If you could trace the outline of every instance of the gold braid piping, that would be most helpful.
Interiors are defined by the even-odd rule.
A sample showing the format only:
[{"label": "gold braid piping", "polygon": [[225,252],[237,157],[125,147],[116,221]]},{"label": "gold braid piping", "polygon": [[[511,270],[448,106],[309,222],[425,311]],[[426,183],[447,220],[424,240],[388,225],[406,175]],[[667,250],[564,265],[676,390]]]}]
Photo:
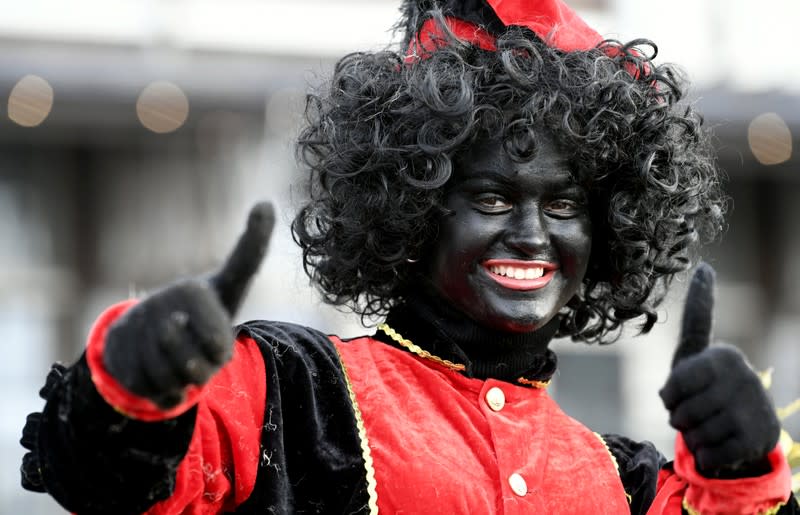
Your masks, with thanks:
[{"label": "gold braid piping", "polygon": [[685,511],[689,514],[687,515],[702,515],[690,505],[685,497],[684,497],[682,501],[682,506]]},{"label": "gold braid piping", "polygon": [[[756,515],[776,515],[785,504],[786,506],[786,502],[780,502],[772,507],[762,512],[760,512]],[[688,502],[685,496],[682,501],[682,506],[686,511],[690,515],[702,515],[700,511],[697,510],[688,503]]]},{"label": "gold braid piping", "polygon": [[339,360],[354,413],[365,469],[367,486],[369,513],[372,515],[377,515],[378,511],[375,472],[367,435],[361,412],[358,406],[354,390],[345,365],[341,355],[337,348],[336,350]]},{"label": "gold braid piping", "polygon": [[[597,432],[592,433],[598,438],[605,448],[617,472],[618,476],[620,475],[619,465],[617,460],[615,456],[614,456],[604,438]],[[626,499],[630,505],[632,501],[632,496],[626,492],[625,493]]]},{"label": "gold braid piping", "polygon": [[545,381],[535,380],[528,379],[523,377],[518,377],[517,382],[521,384],[526,385],[539,389],[543,389],[548,387],[551,381],[549,380]]},{"label": "gold braid piping", "polygon": [[465,365],[452,362],[438,357],[421,348],[409,340],[404,338],[388,325],[384,323],[379,325],[377,329],[382,331],[386,334],[393,340],[411,352],[421,357],[435,362],[455,371],[463,371],[466,369]]}]

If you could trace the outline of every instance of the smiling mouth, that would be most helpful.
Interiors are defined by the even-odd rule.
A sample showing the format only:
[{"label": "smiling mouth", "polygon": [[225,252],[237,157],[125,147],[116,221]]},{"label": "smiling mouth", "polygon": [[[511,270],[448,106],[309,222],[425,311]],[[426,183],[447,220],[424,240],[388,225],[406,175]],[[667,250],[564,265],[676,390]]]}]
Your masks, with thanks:
[{"label": "smiling mouth", "polygon": [[552,278],[557,267],[550,262],[510,260],[488,260],[483,263],[483,268],[487,271],[490,278],[505,288],[516,290],[534,290],[546,286]]}]

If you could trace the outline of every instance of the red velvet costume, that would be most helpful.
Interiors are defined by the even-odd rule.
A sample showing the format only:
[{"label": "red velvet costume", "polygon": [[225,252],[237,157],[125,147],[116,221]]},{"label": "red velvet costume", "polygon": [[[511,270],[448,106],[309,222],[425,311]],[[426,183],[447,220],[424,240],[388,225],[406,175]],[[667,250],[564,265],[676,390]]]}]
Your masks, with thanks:
[{"label": "red velvet costume", "polygon": [[[335,390],[343,407],[339,423],[358,435],[358,448],[331,434],[316,434],[326,445],[296,441],[308,448],[305,466],[309,475],[323,465],[348,481],[335,495],[353,501],[345,511],[321,503],[313,512],[404,513],[601,513],[681,513],[683,501],[701,513],[777,513],[797,513],[798,506],[788,493],[789,469],[777,448],[772,454],[773,472],[762,477],[733,480],[709,480],[694,472],[691,456],[679,443],[674,469],[648,444],[637,444],[612,435],[599,436],[563,413],[542,388],[466,377],[451,367],[367,336],[347,341],[314,333],[292,334],[298,327],[266,323],[251,323],[241,326],[232,361],[209,383],[168,414],[124,390],[103,370],[102,353],[106,329],[131,303],[115,306],[101,316],[91,334],[86,357],[94,386],[117,411],[153,424],[175,417],[196,418],[185,457],[169,466],[164,477],[151,477],[150,496],[160,499],[147,513],[291,512],[309,506],[294,492],[305,476],[288,459],[293,431],[288,429],[286,408],[277,418],[274,406],[297,403],[311,417],[324,408],[284,387],[287,377],[294,388],[317,388],[321,400],[328,390]],[[88,457],[67,465],[55,445],[73,415],[69,413],[61,420],[42,421],[36,457],[47,491],[65,493],[62,503],[80,513],[107,513],[113,511],[96,500],[102,496],[67,485],[54,461],[81,477],[105,463],[112,467],[102,473],[124,475],[126,464]],[[290,370],[277,392],[267,387],[272,361]],[[314,353],[313,346],[324,346],[341,362],[324,364]],[[283,507],[264,496],[262,490],[286,489]],[[336,389],[323,368],[336,367],[346,387]],[[80,449],[106,437],[101,434],[83,434],[90,442],[72,441],[71,446]],[[65,373],[54,388],[81,390]],[[58,411],[69,412],[70,400],[49,394],[50,404],[63,400]],[[323,492],[331,485],[311,480],[307,487]],[[132,450],[137,445],[134,427],[126,437]],[[164,427],[164,435],[176,429]]]}]

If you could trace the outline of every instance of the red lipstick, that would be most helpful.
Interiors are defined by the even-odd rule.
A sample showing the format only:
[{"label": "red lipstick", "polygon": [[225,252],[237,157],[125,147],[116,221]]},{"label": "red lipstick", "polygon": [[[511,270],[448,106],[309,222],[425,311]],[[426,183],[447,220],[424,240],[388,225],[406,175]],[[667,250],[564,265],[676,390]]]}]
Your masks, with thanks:
[{"label": "red lipstick", "polygon": [[534,290],[544,287],[549,283],[558,267],[552,263],[543,261],[534,261],[507,259],[489,259],[482,264],[490,278],[505,288],[516,290]]}]

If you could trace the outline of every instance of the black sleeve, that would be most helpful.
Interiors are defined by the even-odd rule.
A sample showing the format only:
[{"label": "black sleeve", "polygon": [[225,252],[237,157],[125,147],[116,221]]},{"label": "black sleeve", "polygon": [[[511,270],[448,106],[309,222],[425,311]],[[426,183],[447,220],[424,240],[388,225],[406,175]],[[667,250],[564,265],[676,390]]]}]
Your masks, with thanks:
[{"label": "black sleeve", "polygon": [[650,441],[637,442],[622,436],[611,434],[603,434],[602,436],[611,452],[616,459],[625,491],[630,497],[631,514],[645,514],[655,498],[658,474],[667,461]]},{"label": "black sleeve", "polygon": [[81,515],[104,514],[140,514],[157,502],[170,496],[174,487],[177,467],[189,448],[197,411],[193,408],[176,418],[156,423],[136,421],[117,412],[104,401],[95,388],[84,356],[71,367],[53,366],[39,395],[47,401],[43,412],[29,415],[23,432],[22,445],[31,451],[24,456],[21,470],[23,487],[30,490],[49,493],[67,510]]},{"label": "black sleeve", "polygon": [[342,513],[357,515],[370,513],[365,463],[347,383],[337,351],[328,336],[316,330],[290,323],[255,321],[240,326],[240,331],[255,340],[263,350],[267,380],[267,400],[262,445],[264,456],[260,465],[254,490],[247,501],[237,508],[237,513],[255,514],[280,513]]},{"label": "black sleeve", "polygon": [[777,515],[796,515],[800,514],[800,505],[797,500],[796,496],[793,494],[790,498],[788,502],[777,512]]},{"label": "black sleeve", "polygon": [[[237,331],[255,340],[264,358],[267,395],[261,439],[261,454],[254,491],[235,511],[242,514],[287,513],[365,513],[369,511],[365,464],[347,384],[336,350],[328,336],[312,329],[292,324],[257,321],[240,326]],[[66,509],[81,515],[104,514],[139,514],[172,494],[179,464],[187,452],[195,426],[196,407],[174,419],[162,422],[141,422],[123,416],[108,405],[95,389],[84,357],[70,369],[57,365],[50,372],[42,395],[47,401],[43,412],[30,415],[24,430],[22,444],[31,451],[23,458],[22,485],[29,490],[49,493]]]}]

